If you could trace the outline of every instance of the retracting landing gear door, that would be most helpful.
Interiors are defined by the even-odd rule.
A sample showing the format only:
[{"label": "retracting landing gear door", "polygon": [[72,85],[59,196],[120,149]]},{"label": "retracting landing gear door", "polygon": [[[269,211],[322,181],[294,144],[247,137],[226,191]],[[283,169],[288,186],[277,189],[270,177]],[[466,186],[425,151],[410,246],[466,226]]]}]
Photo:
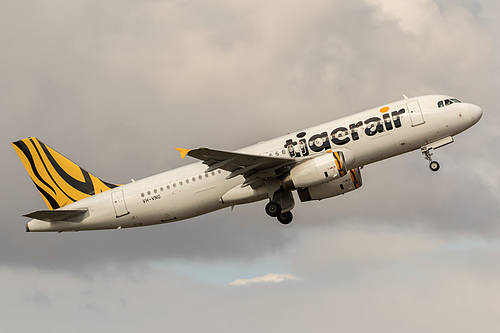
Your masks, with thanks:
[{"label": "retracting landing gear door", "polygon": [[116,215],[117,218],[125,215],[129,214],[129,212],[124,201],[123,190],[117,190],[119,191],[114,191],[112,194],[112,199],[114,208]]},{"label": "retracting landing gear door", "polygon": [[425,123],[421,110],[418,100],[416,100],[408,103],[407,102],[407,106],[410,117],[412,124],[412,126],[417,126],[422,124]]}]

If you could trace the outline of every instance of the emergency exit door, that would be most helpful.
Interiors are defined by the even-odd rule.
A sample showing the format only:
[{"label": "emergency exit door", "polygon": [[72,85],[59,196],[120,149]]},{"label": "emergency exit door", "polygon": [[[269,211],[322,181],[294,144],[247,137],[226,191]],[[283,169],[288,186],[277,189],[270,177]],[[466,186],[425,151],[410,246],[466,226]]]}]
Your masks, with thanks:
[{"label": "emergency exit door", "polygon": [[112,200],[114,208],[116,215],[117,218],[125,215],[129,214],[129,212],[126,206],[124,199],[123,190],[119,190],[112,193]]},{"label": "emergency exit door", "polygon": [[417,100],[407,103],[407,107],[410,117],[412,125],[413,126],[417,126],[421,124],[425,123],[418,100]]}]

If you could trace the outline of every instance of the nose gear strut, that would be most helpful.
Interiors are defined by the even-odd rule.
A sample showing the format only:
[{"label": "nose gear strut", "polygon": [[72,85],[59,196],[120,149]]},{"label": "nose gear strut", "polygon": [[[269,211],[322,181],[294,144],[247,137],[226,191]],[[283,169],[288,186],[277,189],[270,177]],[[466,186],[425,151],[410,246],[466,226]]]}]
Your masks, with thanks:
[{"label": "nose gear strut", "polygon": [[423,154],[425,159],[429,161],[429,166],[432,171],[438,171],[440,167],[439,163],[437,161],[433,161],[432,157],[432,150],[435,149],[439,148],[454,142],[453,137],[449,136],[436,141],[428,143],[420,148],[422,153]]},{"label": "nose gear strut", "polygon": [[432,152],[432,148],[428,148],[424,146],[425,147],[421,147],[421,151],[424,156],[425,159],[429,161],[429,166],[431,170],[435,172],[439,170],[440,166],[438,162],[433,160],[432,157],[433,153]]}]

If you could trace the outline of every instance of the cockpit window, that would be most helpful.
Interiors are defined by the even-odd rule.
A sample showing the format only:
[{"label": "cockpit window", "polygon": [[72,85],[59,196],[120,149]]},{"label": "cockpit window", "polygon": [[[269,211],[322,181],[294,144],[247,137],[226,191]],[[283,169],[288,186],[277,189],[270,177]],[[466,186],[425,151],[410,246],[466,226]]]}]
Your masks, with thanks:
[{"label": "cockpit window", "polygon": [[442,100],[437,103],[438,107],[438,108],[442,108],[442,107],[450,105],[454,103],[461,103],[461,101],[457,99],[453,98],[449,99]]}]

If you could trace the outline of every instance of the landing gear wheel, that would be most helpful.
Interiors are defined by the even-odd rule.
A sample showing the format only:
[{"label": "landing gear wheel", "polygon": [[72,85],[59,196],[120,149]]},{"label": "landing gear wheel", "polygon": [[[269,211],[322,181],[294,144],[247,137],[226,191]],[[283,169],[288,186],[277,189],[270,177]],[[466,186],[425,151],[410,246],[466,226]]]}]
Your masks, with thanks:
[{"label": "landing gear wheel", "polygon": [[438,162],[437,161],[433,161],[431,162],[430,162],[429,166],[431,170],[435,172],[439,170],[440,166]]},{"label": "landing gear wheel", "polygon": [[274,202],[270,202],[266,205],[265,209],[266,213],[270,216],[273,217],[277,217],[280,215],[281,211],[281,207],[278,203]]},{"label": "landing gear wheel", "polygon": [[291,223],[293,219],[293,215],[290,211],[285,213],[280,213],[277,217],[278,221],[283,224],[286,225]]},{"label": "landing gear wheel", "polygon": [[425,146],[423,147],[421,147],[421,151],[424,156],[425,159],[429,161],[429,165],[430,169],[434,172],[438,171],[440,167],[439,163],[437,161],[433,161],[432,156],[432,148],[428,148]]}]

